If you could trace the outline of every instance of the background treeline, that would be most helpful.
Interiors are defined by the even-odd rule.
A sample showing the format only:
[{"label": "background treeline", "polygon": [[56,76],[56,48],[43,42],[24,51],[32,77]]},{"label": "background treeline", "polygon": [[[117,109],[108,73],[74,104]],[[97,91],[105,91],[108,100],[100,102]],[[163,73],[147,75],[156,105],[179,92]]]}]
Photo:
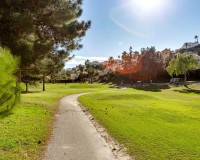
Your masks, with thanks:
[{"label": "background treeline", "polygon": [[121,64],[120,68],[117,68],[116,71],[117,72],[124,75],[127,79],[134,81],[143,81],[148,82],[151,80],[157,81],[161,78],[166,79],[164,78],[168,77],[167,73],[165,69],[169,62],[172,56],[172,52],[170,50],[162,51],[164,52],[168,52],[168,57],[165,59],[163,59],[161,52],[157,52],[154,46],[149,48],[142,48],[140,53],[136,51],[134,53],[130,47],[130,51],[128,54],[125,50],[122,54],[121,59],[122,66]]},{"label": "background treeline", "polygon": [[[137,51],[133,52],[131,47],[129,51],[129,52],[124,51],[121,56],[117,57],[120,59],[120,64],[112,57],[109,58],[107,67],[111,69],[115,73],[121,75],[126,80],[130,82],[131,81],[135,81],[152,82],[150,81],[159,82],[169,82],[170,77],[180,77],[184,78],[185,74],[181,74],[186,72],[188,77],[191,79],[195,80],[199,79],[200,75],[200,72],[198,64],[198,60],[200,60],[199,55],[200,57],[200,45],[199,47],[195,47],[195,52],[191,52],[192,49],[182,51],[184,50],[171,51],[170,49],[166,49],[162,51],[156,51],[155,47],[152,47],[142,48],[140,53]],[[179,66],[176,67],[178,68],[174,68],[175,71],[171,75],[167,70],[167,68],[172,60],[177,58],[175,57],[186,57],[179,61]],[[196,63],[196,67],[193,66],[189,68],[185,67],[190,65],[189,61],[187,61],[191,56],[193,60],[194,59],[194,63]],[[118,63],[118,65],[115,64]]]},{"label": "background treeline", "polygon": [[92,83],[93,81],[104,82],[111,82],[120,84],[123,83],[127,83],[140,81],[149,83],[150,82],[169,82],[171,77],[176,77],[182,78],[181,80],[186,82],[186,79],[195,80],[199,80],[200,74],[200,69],[199,71],[200,65],[200,46],[194,48],[196,52],[191,52],[192,49],[182,51],[184,50],[171,51],[170,49],[166,49],[162,51],[156,51],[155,47],[142,48],[140,52],[136,51],[132,52],[132,47],[130,47],[129,52],[124,51],[120,56],[116,59],[110,56],[107,61],[101,63],[96,61],[92,62],[86,60],[84,65],[79,65],[74,68],[62,71],[65,76],[65,80],[63,79],[58,82],[62,82],[71,80],[77,82],[88,82]]}]

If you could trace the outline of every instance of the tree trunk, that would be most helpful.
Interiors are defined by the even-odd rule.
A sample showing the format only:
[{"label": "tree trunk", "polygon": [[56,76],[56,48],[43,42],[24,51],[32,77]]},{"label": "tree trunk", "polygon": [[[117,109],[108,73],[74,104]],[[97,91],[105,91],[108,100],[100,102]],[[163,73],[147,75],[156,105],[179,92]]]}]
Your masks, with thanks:
[{"label": "tree trunk", "polygon": [[17,79],[16,84],[16,88],[19,88],[21,81],[21,69],[19,69],[19,71],[17,73]]},{"label": "tree trunk", "polygon": [[42,81],[43,83],[43,91],[45,91],[45,77],[44,76]]},{"label": "tree trunk", "polygon": [[187,72],[184,76],[184,83],[186,83],[187,77]]},{"label": "tree trunk", "polygon": [[26,92],[28,92],[28,81],[26,81]]},{"label": "tree trunk", "polygon": [[[20,98],[20,92],[18,91],[20,87],[21,79],[21,69],[19,69],[16,74],[17,79],[16,81],[16,85],[15,98],[16,102],[18,98],[19,100]],[[8,105],[7,108],[8,110]]]}]

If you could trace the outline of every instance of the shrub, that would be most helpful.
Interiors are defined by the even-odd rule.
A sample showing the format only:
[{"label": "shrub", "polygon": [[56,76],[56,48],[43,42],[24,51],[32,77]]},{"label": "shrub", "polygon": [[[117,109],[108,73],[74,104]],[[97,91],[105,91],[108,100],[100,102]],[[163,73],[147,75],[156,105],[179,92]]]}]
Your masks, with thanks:
[{"label": "shrub", "polygon": [[9,49],[0,47],[0,112],[11,110],[18,100],[19,98],[19,90],[16,84],[16,78],[15,73],[18,68],[19,64],[19,59],[15,57],[13,57]]}]

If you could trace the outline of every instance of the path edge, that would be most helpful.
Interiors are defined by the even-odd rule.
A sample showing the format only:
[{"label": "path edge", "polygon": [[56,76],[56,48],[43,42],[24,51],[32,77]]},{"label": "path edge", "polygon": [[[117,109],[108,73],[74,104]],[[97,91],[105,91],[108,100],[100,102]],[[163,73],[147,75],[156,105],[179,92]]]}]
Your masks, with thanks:
[{"label": "path edge", "polygon": [[94,126],[96,130],[100,135],[106,142],[110,148],[113,154],[117,160],[132,160],[136,159],[134,157],[129,155],[128,153],[128,149],[122,144],[121,144],[114,138],[110,135],[106,128],[103,127],[95,118],[89,111],[86,107],[79,102],[78,99],[81,96],[83,96],[91,93],[81,93],[83,94],[79,94],[78,98],[77,96],[77,101],[78,105],[86,116],[88,117],[91,122]]}]

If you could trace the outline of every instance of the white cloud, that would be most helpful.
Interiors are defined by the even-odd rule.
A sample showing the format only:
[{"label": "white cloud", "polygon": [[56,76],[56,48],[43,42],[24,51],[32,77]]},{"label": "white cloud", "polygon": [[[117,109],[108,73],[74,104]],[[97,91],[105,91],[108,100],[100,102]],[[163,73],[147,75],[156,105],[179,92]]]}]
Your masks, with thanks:
[{"label": "white cloud", "polygon": [[85,56],[87,57],[83,56],[75,56],[73,59],[65,63],[65,68],[71,68],[76,66],[80,64],[84,64],[87,59],[91,61],[92,62],[93,61],[97,61],[102,62],[108,60],[108,57],[91,57]]}]

